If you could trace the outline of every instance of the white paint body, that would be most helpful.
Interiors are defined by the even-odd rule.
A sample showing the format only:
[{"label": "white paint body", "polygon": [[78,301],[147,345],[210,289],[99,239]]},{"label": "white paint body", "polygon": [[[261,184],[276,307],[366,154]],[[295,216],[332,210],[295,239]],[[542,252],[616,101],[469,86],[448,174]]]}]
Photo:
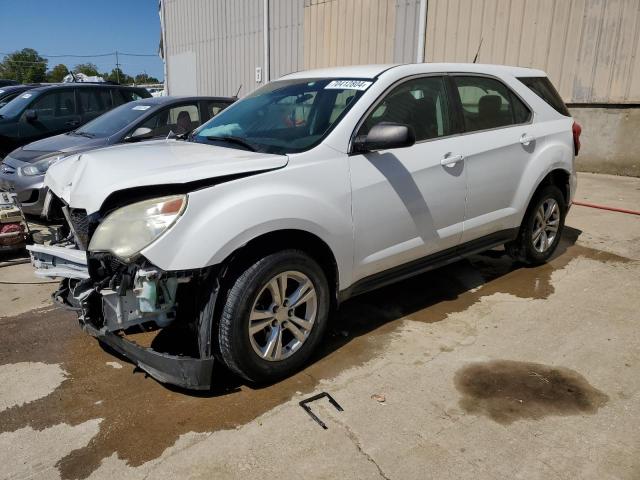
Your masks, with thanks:
[{"label": "white paint body", "polygon": [[[151,263],[167,271],[200,268],[221,263],[233,252],[260,235],[289,228],[308,232],[322,239],[332,251],[338,267],[340,291],[363,278],[497,231],[519,227],[534,190],[551,170],[560,169],[571,174],[571,196],[575,190],[572,119],[561,115],[516,79],[523,76],[546,76],[544,72],[523,68],[470,64],[413,64],[397,66],[356,66],[294,73],[283,78],[345,78],[376,80],[321,143],[308,151],[287,156],[255,153],[242,150],[174,141],[161,141],[111,147],[67,159],[49,169],[45,183],[72,207],[96,212],[111,192],[144,185],[180,184],[215,177],[267,170],[271,170],[189,192],[187,209],[172,228],[141,252]],[[374,102],[395,83],[413,75],[457,72],[479,73],[498,77],[525,101],[534,114],[529,124],[461,134],[419,142],[408,148],[349,155],[353,131]],[[447,153],[464,157],[452,167],[440,164]],[[524,134],[536,140],[527,148],[519,141]]]}]

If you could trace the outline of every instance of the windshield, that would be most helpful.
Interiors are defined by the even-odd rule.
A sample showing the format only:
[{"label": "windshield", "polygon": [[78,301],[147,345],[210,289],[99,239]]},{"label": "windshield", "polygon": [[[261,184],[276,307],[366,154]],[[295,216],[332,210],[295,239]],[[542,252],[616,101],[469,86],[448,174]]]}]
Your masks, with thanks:
[{"label": "windshield", "polygon": [[17,115],[21,113],[34,99],[35,95],[27,91],[12,100],[1,108],[0,109],[0,116],[5,117],[12,117]]},{"label": "windshield", "polygon": [[367,80],[297,79],[273,82],[263,87],[241,101],[234,104],[196,130],[192,140],[202,143],[217,143],[234,148],[242,148],[269,153],[284,154],[304,151],[316,145],[329,133],[373,82]]},{"label": "windshield", "polygon": [[94,119],[72,133],[99,138],[104,138],[114,134],[124,128],[128,126],[137,119],[149,112],[149,110],[154,106],[137,101],[124,104]]}]

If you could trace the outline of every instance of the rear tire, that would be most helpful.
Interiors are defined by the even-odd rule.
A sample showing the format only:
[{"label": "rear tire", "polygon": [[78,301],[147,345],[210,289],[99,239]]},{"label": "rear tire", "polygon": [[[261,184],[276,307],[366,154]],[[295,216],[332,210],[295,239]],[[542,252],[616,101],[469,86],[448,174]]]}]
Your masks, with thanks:
[{"label": "rear tire", "polygon": [[330,303],[330,297],[327,279],[321,267],[303,251],[289,249],[268,255],[256,261],[236,277],[227,293],[218,328],[218,341],[220,355],[229,369],[251,382],[271,382],[290,375],[304,365],[321,340],[327,325]]},{"label": "rear tire", "polygon": [[564,227],[565,218],[567,210],[563,193],[554,185],[548,185],[539,189],[532,199],[522,222],[517,238],[513,241],[505,244],[506,251],[514,260],[533,265],[545,263],[552,255],[558,246]]}]

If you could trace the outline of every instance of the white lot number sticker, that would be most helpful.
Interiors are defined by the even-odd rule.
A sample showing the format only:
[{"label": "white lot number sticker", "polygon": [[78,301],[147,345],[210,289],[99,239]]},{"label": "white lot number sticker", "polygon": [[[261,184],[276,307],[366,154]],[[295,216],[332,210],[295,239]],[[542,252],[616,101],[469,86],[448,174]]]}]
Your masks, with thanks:
[{"label": "white lot number sticker", "polygon": [[368,81],[356,80],[334,80],[329,83],[324,89],[341,89],[362,90],[366,90],[373,82]]},{"label": "white lot number sticker", "polygon": [[22,98],[27,99],[31,97],[33,95],[29,93],[27,93],[23,95],[22,94]]},{"label": "white lot number sticker", "polygon": [[143,111],[147,110],[151,107],[149,106],[143,105],[133,106],[132,110],[136,110]]}]

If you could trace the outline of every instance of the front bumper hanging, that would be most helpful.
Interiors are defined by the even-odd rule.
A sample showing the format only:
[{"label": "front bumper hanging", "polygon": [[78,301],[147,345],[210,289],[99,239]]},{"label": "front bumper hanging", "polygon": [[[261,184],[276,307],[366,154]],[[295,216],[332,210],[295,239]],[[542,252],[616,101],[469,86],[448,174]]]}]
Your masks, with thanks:
[{"label": "front bumper hanging", "polygon": [[96,329],[90,323],[85,323],[82,328],[88,333],[130,360],[158,381],[193,390],[210,390],[214,361],[213,357],[207,358],[198,358],[165,354],[152,349],[143,347],[114,333]]},{"label": "front bumper hanging", "polygon": [[[128,359],[158,381],[193,390],[207,390],[211,388],[214,359],[209,349],[201,350],[201,357],[195,357],[169,354],[157,351],[149,347],[144,347],[124,337],[121,333],[130,325],[127,321],[127,315],[136,315],[140,318],[154,320],[162,329],[162,313],[156,317],[142,310],[138,311],[131,307],[131,289],[119,295],[109,289],[98,293],[90,277],[86,251],[59,246],[31,245],[27,247],[37,276],[48,278],[63,278],[60,288],[53,295],[54,301],[65,308],[71,308],[77,312],[83,330]],[[198,326],[200,338],[209,338],[211,326],[206,322]],[[100,310],[99,314],[103,325],[99,327],[90,320],[96,316],[96,310]],[[117,322],[122,322],[120,331]],[[213,295],[218,294],[215,288]]]}]

